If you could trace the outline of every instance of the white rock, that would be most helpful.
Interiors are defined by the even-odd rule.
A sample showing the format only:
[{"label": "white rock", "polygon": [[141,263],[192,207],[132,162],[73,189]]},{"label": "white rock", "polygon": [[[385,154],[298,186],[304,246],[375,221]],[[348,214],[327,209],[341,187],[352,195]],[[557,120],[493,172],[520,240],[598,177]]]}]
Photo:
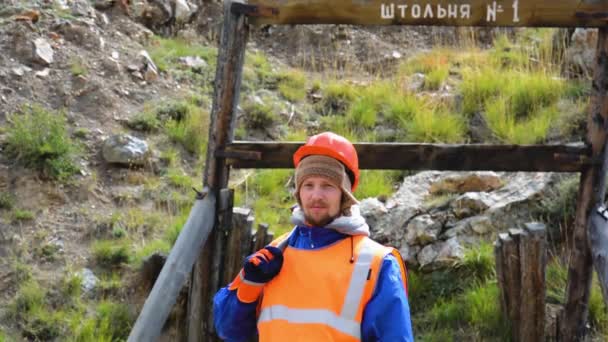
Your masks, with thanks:
[{"label": "white rock", "polygon": [[53,50],[50,44],[45,39],[41,38],[34,39],[34,61],[41,64],[46,65],[50,65],[53,61]]}]

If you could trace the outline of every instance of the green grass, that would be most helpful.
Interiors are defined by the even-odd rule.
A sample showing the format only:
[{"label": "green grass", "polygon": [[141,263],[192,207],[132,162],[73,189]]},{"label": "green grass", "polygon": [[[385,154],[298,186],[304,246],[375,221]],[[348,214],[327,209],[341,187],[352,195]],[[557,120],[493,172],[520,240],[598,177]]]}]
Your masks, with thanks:
[{"label": "green grass", "polygon": [[444,83],[447,79],[449,75],[449,66],[443,66],[429,72],[425,77],[423,89],[431,91],[439,90]]},{"label": "green grass", "polygon": [[[279,73],[274,70],[266,55],[260,51],[257,51],[245,54],[243,82],[243,88],[251,90],[256,90],[261,88],[272,89],[277,89],[281,76]],[[286,91],[287,96],[295,95],[295,97],[300,96],[297,84],[300,82],[301,76],[294,74],[298,72],[295,70],[293,75],[289,75],[286,77],[295,76],[295,82],[290,85],[283,85],[283,91]]]},{"label": "green grass", "polygon": [[142,112],[137,113],[134,117],[128,120],[127,126],[132,129],[145,132],[153,132],[158,131],[161,127],[162,123],[159,119],[156,111],[149,107],[144,109]]},{"label": "green grass", "polygon": [[12,194],[8,192],[0,191],[0,209],[8,209],[8,210],[12,209],[15,203],[15,196]]},{"label": "green grass", "polygon": [[439,69],[444,69],[449,67],[453,52],[448,49],[444,49],[440,48],[414,55],[414,56],[399,64],[398,73],[400,75],[410,75],[416,73],[420,73],[427,74]]},{"label": "green grass", "polygon": [[400,181],[401,171],[382,171],[362,170],[360,174],[360,182],[354,194],[357,199],[360,200],[371,197],[389,197],[394,191],[394,184]]},{"label": "green grass", "polygon": [[92,247],[92,252],[95,262],[104,268],[114,268],[119,267],[123,264],[129,262],[131,255],[129,251],[129,247],[126,241],[106,240],[95,241]]},{"label": "green grass", "polygon": [[252,101],[249,101],[243,104],[243,110],[245,114],[245,122],[247,127],[253,129],[263,129],[269,127],[278,121],[278,115],[275,111],[274,107],[268,103],[260,103]]},{"label": "green grass", "polygon": [[306,75],[301,71],[295,69],[291,69],[283,72],[278,75],[278,90],[281,95],[286,99],[293,102],[298,102],[304,100],[306,96]]},{"label": "green grass", "polygon": [[215,62],[217,58],[217,49],[212,47],[204,46],[197,43],[190,42],[177,38],[176,39],[155,37],[150,46],[148,46],[147,50],[160,72],[161,71],[168,71],[171,69],[175,69],[178,65],[178,60],[180,57],[197,56],[201,58],[207,62],[211,69],[214,69]]},{"label": "green grass", "polygon": [[88,73],[88,69],[84,61],[80,59],[76,58],[75,58],[71,60],[70,65],[70,70],[72,75],[75,76],[86,76]]},{"label": "green grass", "polygon": [[30,107],[24,107],[22,114],[14,114],[9,121],[7,132],[6,153],[29,167],[37,168],[45,175],[64,182],[80,169],[74,162],[80,151],[79,146],[73,141],[68,132],[66,119],[63,113],[49,111],[38,105],[34,105]]},{"label": "green grass", "polygon": [[358,94],[358,92],[355,86],[346,82],[330,81],[322,87],[323,98],[319,103],[319,110],[322,115],[328,115],[339,114],[344,115],[348,110],[352,101],[354,101]]},{"label": "green grass", "polygon": [[209,113],[205,110],[195,104],[187,102],[176,102],[172,108],[166,111],[174,114],[165,122],[165,131],[168,137],[173,141],[181,145],[187,151],[198,157],[202,156],[206,148],[208,134],[209,118]]},{"label": "green grass", "polygon": [[14,211],[13,209],[12,215],[13,221],[29,221],[34,219],[34,213],[28,210],[15,209]]},{"label": "green grass", "polygon": [[459,116],[455,114],[451,114],[440,108],[436,109],[422,108],[415,112],[410,121],[402,120],[401,124],[406,128],[408,141],[446,143],[455,143],[464,141],[465,129],[464,120]]}]

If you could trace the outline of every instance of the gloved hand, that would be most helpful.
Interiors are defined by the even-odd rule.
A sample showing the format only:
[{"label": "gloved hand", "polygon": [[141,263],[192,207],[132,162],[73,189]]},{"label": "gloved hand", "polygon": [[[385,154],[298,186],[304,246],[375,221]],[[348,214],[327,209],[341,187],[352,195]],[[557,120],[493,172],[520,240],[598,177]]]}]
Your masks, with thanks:
[{"label": "gloved hand", "polygon": [[266,283],[276,276],[279,272],[283,263],[283,254],[280,248],[270,246],[266,246],[255,253],[249,256],[245,259],[243,268],[245,280],[256,283]]}]

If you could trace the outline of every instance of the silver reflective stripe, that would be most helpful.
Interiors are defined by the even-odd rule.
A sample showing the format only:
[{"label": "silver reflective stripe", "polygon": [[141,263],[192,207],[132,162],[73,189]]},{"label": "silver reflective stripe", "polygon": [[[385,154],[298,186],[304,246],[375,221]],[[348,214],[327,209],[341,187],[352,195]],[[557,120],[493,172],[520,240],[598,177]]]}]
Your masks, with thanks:
[{"label": "silver reflective stripe", "polygon": [[332,311],[321,309],[295,309],[280,305],[275,305],[263,309],[258,320],[258,324],[274,320],[285,320],[291,323],[302,324],[321,324],[326,325],[336,330],[360,340],[361,337],[360,324],[354,321],[339,316]]},{"label": "silver reflective stripe", "polygon": [[354,320],[357,312],[360,305],[367,279],[373,257],[373,242],[369,239],[364,239],[362,247],[357,258],[345,298],[345,300],[341,312],[342,317],[349,320]]},{"label": "silver reflective stripe", "polygon": [[259,283],[251,281],[248,280],[244,278],[244,272],[242,269],[240,273],[239,271],[239,276],[242,282],[242,283],[253,286],[263,286],[266,284],[264,283]]}]

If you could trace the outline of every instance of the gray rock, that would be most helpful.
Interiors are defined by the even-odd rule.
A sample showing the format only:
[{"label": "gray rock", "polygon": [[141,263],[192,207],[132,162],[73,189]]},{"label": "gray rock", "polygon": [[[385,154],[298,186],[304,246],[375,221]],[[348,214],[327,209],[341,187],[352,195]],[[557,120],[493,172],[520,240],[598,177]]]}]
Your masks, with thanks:
[{"label": "gray rock", "polygon": [[503,186],[502,180],[497,173],[489,171],[491,172],[476,172],[446,177],[439,181],[432,184],[430,190],[431,194],[446,193],[460,193],[460,194],[468,192],[489,192],[498,189]]},{"label": "gray rock", "polygon": [[111,57],[103,58],[101,62],[104,69],[108,75],[112,76],[117,75],[121,73],[121,67],[119,62],[115,59]]},{"label": "gray rock", "polygon": [[421,73],[415,73],[409,78],[409,82],[407,84],[407,90],[412,92],[416,92],[421,91],[425,83],[425,75]]},{"label": "gray rock", "polygon": [[175,0],[175,9],[174,16],[176,23],[184,23],[189,22],[192,17],[198,9],[196,5],[186,0]]},{"label": "gray rock", "polygon": [[469,192],[462,195],[452,202],[451,205],[453,211],[457,217],[462,218],[467,217],[478,214],[484,211],[489,208],[494,204],[494,200],[491,195],[486,194],[488,193],[473,192]]},{"label": "gray rock", "polygon": [[184,57],[180,57],[179,59],[179,63],[180,62],[188,67],[196,69],[202,69],[207,67],[207,62],[201,58],[197,56],[188,56]]},{"label": "gray rock", "polygon": [[485,216],[477,216],[470,218],[469,224],[473,232],[478,233],[476,234],[482,235],[486,234],[492,231],[493,230],[493,226],[492,222],[489,217]]},{"label": "gray rock", "polygon": [[146,50],[141,50],[139,53],[143,66],[140,70],[143,74],[143,78],[148,82],[152,82],[156,80],[159,74],[157,67],[149,55]]},{"label": "gray rock", "polygon": [[82,278],[81,287],[83,291],[85,294],[89,294],[93,292],[97,285],[99,281],[99,280],[90,269],[86,268],[83,268],[80,274]]},{"label": "gray rock", "polygon": [[88,0],[74,0],[71,2],[71,6],[72,14],[76,16],[90,17],[94,17],[95,15],[95,9],[91,5]]},{"label": "gray rock", "polygon": [[360,211],[361,215],[365,218],[367,223],[371,229],[376,226],[378,219],[383,216],[388,212],[386,208],[382,202],[375,198],[366,198],[368,199],[361,200],[359,206]]},{"label": "gray rock", "polygon": [[406,241],[408,245],[425,245],[437,241],[437,237],[442,227],[441,222],[435,221],[429,214],[425,214],[416,217],[409,222],[406,228]]},{"label": "gray rock", "polygon": [[126,165],[144,165],[148,157],[149,153],[148,146],[146,142],[142,140],[126,134],[117,134],[106,139],[103,144],[102,154],[105,160],[109,163],[114,163]]},{"label": "gray rock", "polygon": [[53,61],[53,50],[50,44],[44,38],[38,38],[33,41],[34,47],[34,60],[35,62],[46,66],[50,65]]}]

